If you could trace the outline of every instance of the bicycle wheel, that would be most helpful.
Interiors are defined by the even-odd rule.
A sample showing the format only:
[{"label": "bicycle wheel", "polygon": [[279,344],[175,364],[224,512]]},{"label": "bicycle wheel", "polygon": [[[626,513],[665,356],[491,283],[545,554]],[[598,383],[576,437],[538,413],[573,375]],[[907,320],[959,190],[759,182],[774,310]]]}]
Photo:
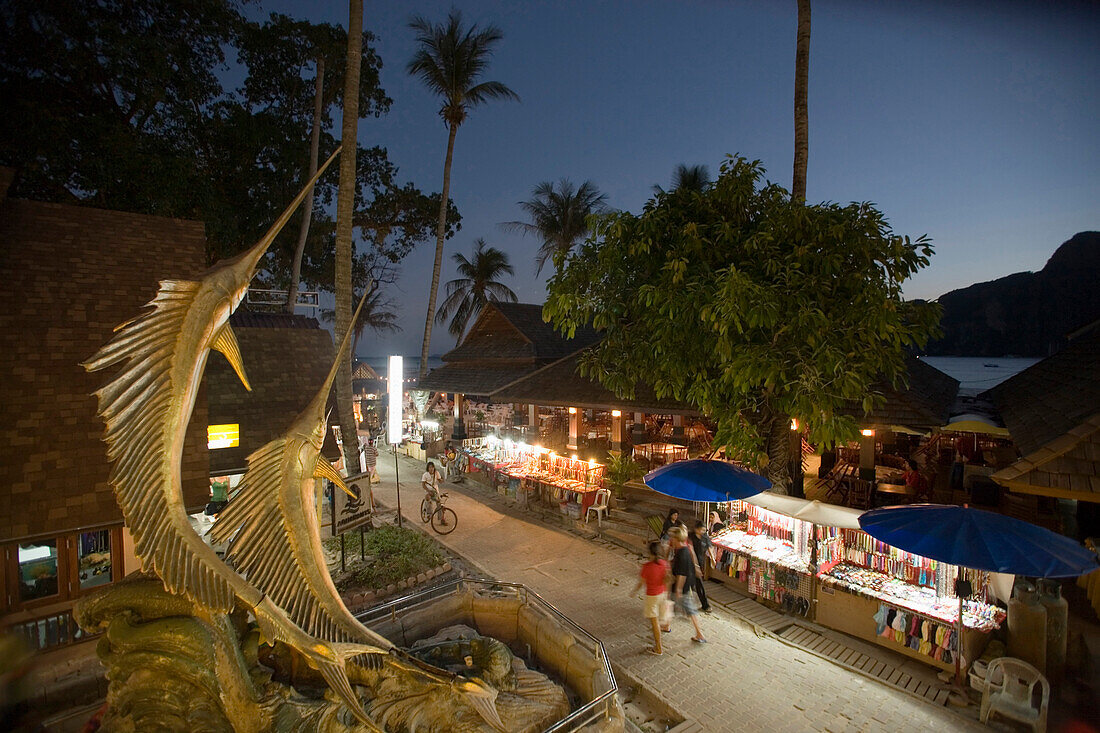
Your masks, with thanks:
[{"label": "bicycle wheel", "polygon": [[432,502],[427,498],[423,498],[420,508],[420,518],[423,523],[427,523],[431,520],[432,514]]},{"label": "bicycle wheel", "polygon": [[451,509],[447,507],[441,507],[434,512],[431,517],[431,525],[433,530],[442,535],[445,535],[453,532],[457,525],[457,514]]}]

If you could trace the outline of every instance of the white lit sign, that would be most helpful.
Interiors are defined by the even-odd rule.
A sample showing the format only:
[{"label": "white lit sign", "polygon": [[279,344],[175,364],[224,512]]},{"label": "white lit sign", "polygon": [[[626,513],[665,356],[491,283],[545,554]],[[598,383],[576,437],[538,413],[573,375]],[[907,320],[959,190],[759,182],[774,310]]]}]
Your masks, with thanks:
[{"label": "white lit sign", "polygon": [[403,357],[398,355],[390,355],[389,360],[388,387],[389,403],[389,413],[388,428],[389,440],[391,444],[401,443],[403,430],[402,423],[403,397]]}]

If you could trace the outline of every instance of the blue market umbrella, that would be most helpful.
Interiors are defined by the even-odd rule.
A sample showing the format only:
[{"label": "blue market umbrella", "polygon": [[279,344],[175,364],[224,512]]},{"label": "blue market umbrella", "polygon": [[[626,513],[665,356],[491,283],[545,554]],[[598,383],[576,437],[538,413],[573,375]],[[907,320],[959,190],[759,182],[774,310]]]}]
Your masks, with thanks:
[{"label": "blue market umbrella", "polygon": [[[906,551],[949,564],[986,571],[1038,577],[1069,577],[1081,575],[1099,567],[1097,556],[1073,540],[1032,524],[991,512],[963,506],[931,504],[917,504],[871,510],[858,517],[862,529],[875,538]],[[964,590],[958,594],[959,604],[957,627],[960,652],[962,647]],[[955,683],[962,686],[961,653],[955,653]]]},{"label": "blue market umbrella", "polygon": [[723,502],[741,499],[761,493],[771,487],[771,482],[765,478],[748,470],[723,461],[694,459],[672,463],[649,472],[644,478],[645,484],[659,493],[685,500],[704,502]]},{"label": "blue market umbrella", "polygon": [[1037,577],[1077,577],[1100,567],[1096,554],[1071,539],[1030,523],[995,513],[963,506],[928,504],[917,504],[871,510],[860,516],[859,522],[864,531],[878,539],[906,551],[950,564],[986,571]]}]

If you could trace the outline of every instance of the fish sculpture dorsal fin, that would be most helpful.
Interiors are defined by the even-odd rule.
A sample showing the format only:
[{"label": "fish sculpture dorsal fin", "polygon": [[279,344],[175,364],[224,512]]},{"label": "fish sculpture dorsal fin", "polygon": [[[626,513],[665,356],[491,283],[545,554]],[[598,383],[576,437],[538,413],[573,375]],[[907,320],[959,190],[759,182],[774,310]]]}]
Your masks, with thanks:
[{"label": "fish sculpture dorsal fin", "polygon": [[90,372],[125,364],[118,376],[95,392],[106,427],[107,454],[112,466],[110,477],[127,525],[133,537],[136,554],[162,578],[168,591],[188,595],[210,609],[225,612],[234,606],[234,593],[215,554],[193,553],[181,536],[194,533],[187,521],[181,495],[171,484],[178,479],[164,459],[171,437],[164,428],[177,406],[174,399],[178,392],[173,382],[173,350],[200,283],[165,279],[147,311],[125,323],[105,346],[84,364]]}]

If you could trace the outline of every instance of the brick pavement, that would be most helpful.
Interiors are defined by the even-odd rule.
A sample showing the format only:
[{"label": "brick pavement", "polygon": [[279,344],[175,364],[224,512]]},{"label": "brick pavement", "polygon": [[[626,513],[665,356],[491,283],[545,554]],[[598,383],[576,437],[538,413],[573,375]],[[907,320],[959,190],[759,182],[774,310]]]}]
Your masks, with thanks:
[{"label": "brick pavement", "polygon": [[[594,542],[501,513],[452,489],[447,504],[457,512],[460,524],[452,534],[436,539],[496,578],[526,584],[603,641],[610,658],[687,717],[696,720],[708,731],[865,731],[980,730],[985,729],[944,707],[937,707],[866,678],[768,636],[758,636],[749,625],[723,612],[701,616],[701,624],[710,644],[692,644],[690,623],[680,617],[673,621],[673,632],[663,637],[664,655],[658,658],[643,653],[651,638],[641,613],[642,601],[629,595],[637,575],[638,561],[629,551]],[[418,485],[424,464],[400,457],[403,516],[415,524],[422,493]],[[378,465],[383,482],[375,487],[375,496],[388,507],[396,506],[393,455],[383,452]]]}]

